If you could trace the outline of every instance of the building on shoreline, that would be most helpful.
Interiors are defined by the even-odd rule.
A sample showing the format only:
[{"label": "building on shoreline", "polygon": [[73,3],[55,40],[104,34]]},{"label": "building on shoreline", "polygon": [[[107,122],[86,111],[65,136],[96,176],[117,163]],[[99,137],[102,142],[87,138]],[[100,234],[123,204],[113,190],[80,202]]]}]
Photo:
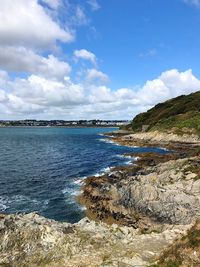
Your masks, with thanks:
[{"label": "building on shoreline", "polygon": [[127,120],[73,120],[69,121],[61,120],[13,120],[15,121],[9,120],[1,120],[0,123],[0,127],[20,126],[30,127],[71,127],[92,127],[99,126],[97,127],[105,126],[109,127],[114,126],[121,126],[126,125],[130,122]]}]

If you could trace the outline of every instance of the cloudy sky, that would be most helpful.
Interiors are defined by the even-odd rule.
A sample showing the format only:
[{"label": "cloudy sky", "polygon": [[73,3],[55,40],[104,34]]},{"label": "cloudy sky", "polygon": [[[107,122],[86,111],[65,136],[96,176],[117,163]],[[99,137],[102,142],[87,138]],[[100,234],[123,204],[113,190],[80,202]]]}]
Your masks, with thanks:
[{"label": "cloudy sky", "polygon": [[24,119],[28,118],[45,119],[130,119],[138,113],[148,109],[157,103],[181,94],[186,94],[200,90],[200,0],[66,0],[0,0],[0,119]]}]

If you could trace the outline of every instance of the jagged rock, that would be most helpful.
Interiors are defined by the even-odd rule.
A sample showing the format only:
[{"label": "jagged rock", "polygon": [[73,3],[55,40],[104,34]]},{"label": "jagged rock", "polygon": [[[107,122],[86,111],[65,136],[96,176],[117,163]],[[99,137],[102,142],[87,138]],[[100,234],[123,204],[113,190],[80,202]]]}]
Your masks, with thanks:
[{"label": "jagged rock", "polygon": [[115,224],[110,226],[103,223],[91,221],[87,218],[82,219],[79,223],[73,225],[68,223],[60,223],[53,220],[47,219],[34,213],[24,215],[11,215],[1,216],[0,223],[0,266],[25,267],[75,267],[79,266],[84,267],[90,267],[107,266],[111,267],[126,266],[146,266],[157,258],[163,250],[177,238],[183,235],[190,226],[179,226],[169,227],[160,233],[141,234],[139,230],[131,227],[121,227]]},{"label": "jagged rock", "polygon": [[[169,160],[158,163],[156,158],[154,159],[155,165],[151,166],[147,163],[152,162],[152,158],[145,161],[142,157],[138,160],[138,169],[133,166],[131,167],[136,170],[133,176],[130,170],[124,170],[124,176],[122,171],[113,171],[105,177],[102,185],[101,178],[96,178],[95,185],[95,190],[89,181],[83,191],[89,193],[86,195],[87,201],[86,207],[99,219],[103,219],[107,222],[113,218],[123,225],[131,225],[135,227],[143,227],[146,231],[150,224],[150,229],[153,227],[155,222],[178,224],[189,224],[199,216],[200,212],[200,179],[198,171],[199,157],[195,157],[172,159],[168,156]],[[112,177],[116,178],[114,181],[110,179]],[[98,203],[95,202],[98,196]]]}]

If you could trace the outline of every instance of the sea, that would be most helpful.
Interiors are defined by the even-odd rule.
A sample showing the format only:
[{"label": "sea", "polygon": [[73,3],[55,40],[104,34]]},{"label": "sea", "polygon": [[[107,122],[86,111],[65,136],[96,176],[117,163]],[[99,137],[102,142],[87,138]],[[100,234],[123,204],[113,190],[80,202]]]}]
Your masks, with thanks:
[{"label": "sea", "polygon": [[116,130],[116,128],[68,128],[34,127],[8,127],[0,129],[0,213],[26,213],[34,211],[43,216],[60,221],[67,221],[73,223],[78,221],[85,216],[85,208],[76,202],[76,197],[81,191],[81,186],[85,178],[92,175],[98,176],[109,171],[111,167],[116,166],[131,164],[131,159],[122,155],[125,153],[133,152],[156,151],[162,153],[167,153],[161,148],[147,148],[119,146],[107,139],[103,134],[110,131]]}]

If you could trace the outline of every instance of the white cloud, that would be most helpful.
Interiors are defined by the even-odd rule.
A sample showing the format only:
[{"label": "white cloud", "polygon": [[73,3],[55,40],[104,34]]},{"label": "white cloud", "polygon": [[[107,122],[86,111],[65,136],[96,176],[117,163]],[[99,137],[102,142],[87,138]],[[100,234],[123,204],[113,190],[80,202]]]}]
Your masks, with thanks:
[{"label": "white cloud", "polygon": [[100,6],[98,2],[96,1],[98,0],[88,0],[87,2],[90,6],[93,11],[95,11],[101,8],[100,7]]},{"label": "white cloud", "polygon": [[87,60],[93,63],[94,64],[96,64],[96,58],[95,54],[94,54],[91,52],[85,49],[80,49],[82,50],[76,50],[74,51],[74,55],[76,59],[82,59]]},{"label": "white cloud", "polygon": [[83,89],[81,85],[77,84],[74,84],[68,79],[62,82],[60,81],[49,80],[45,78],[35,75],[31,75],[27,80],[23,80],[23,79],[16,81],[15,85],[13,84],[15,86],[13,89],[14,93],[11,94],[19,97],[29,103],[36,104],[36,103],[43,106],[48,106],[48,107],[52,106],[75,105],[83,103],[84,99]]},{"label": "white cloud", "polygon": [[0,86],[6,82],[9,78],[9,77],[6,71],[2,70],[0,70]]},{"label": "white cloud", "polygon": [[38,4],[37,0],[1,0],[0,17],[0,45],[28,46],[30,47],[43,48],[51,47],[58,40],[65,42],[69,42],[73,40],[74,36],[70,30],[62,28],[50,17],[42,6]]},{"label": "white cloud", "polygon": [[0,90],[0,103],[5,101],[6,99],[6,92],[2,90]]},{"label": "white cloud", "polygon": [[47,4],[50,8],[55,9],[56,9],[61,5],[62,1],[60,0],[42,0],[43,3]]},{"label": "white cloud", "polygon": [[192,5],[196,7],[200,8],[200,0],[183,0],[184,2]]},{"label": "white cloud", "polygon": [[111,102],[115,101],[115,97],[114,97],[113,93],[110,88],[108,88],[105,86],[93,86],[92,85],[91,90],[89,97],[89,102],[92,103],[113,103]]},{"label": "white cloud", "polygon": [[88,18],[87,18],[85,13],[84,12],[83,8],[79,6],[76,6],[75,10],[75,14],[74,17],[72,17],[73,24],[76,25],[84,25],[88,24]]},{"label": "white cloud", "polygon": [[145,111],[156,104],[177,96],[183,94],[188,94],[200,90],[200,80],[195,77],[190,69],[182,73],[175,69],[163,72],[158,78],[146,82],[142,87],[137,89],[125,88],[121,88],[117,90],[113,90],[104,85],[84,84],[84,82],[79,84],[72,82],[70,78],[66,77],[62,80],[53,80],[37,75],[32,75],[25,79],[20,78],[13,80],[4,72],[0,72],[0,119],[11,118],[11,119],[20,118],[27,118],[27,113],[29,117],[51,119],[55,118],[72,119],[78,119],[83,118],[90,119],[94,118],[109,119],[130,119],[138,113]]},{"label": "white cloud", "polygon": [[195,91],[200,90],[200,82],[193,74],[191,70],[188,70],[184,72],[180,72],[175,69],[173,69],[162,73],[158,78],[150,81],[147,81],[145,85],[137,92],[137,96],[140,100],[142,102],[145,104],[154,106],[155,104],[177,96],[183,94],[188,94]]},{"label": "white cloud", "polygon": [[31,50],[23,47],[8,47],[0,46],[0,68],[9,71],[21,72],[25,72],[42,75],[49,78],[62,78],[70,73],[71,68],[67,62],[61,61],[53,55],[49,55],[47,58],[39,55],[35,53]]},{"label": "white cloud", "polygon": [[86,77],[87,81],[92,82],[98,81],[104,83],[108,82],[109,79],[107,75],[104,73],[98,70],[94,69],[88,69],[87,72]]}]

